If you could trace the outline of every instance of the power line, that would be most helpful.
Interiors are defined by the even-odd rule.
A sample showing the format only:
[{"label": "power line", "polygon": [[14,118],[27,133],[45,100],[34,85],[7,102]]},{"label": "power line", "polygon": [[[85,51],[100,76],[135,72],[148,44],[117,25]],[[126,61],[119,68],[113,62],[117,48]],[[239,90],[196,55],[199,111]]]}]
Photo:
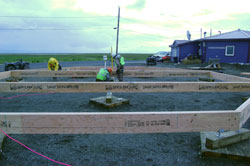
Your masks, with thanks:
[{"label": "power line", "polygon": [[0,31],[16,31],[14,30],[19,31],[44,31],[42,30],[49,31],[60,31],[75,30],[80,31],[89,30],[104,29],[113,29],[110,27],[106,28],[90,28],[82,29],[84,28],[76,29],[62,29],[58,28],[60,29],[56,28],[35,28],[37,29],[33,28],[0,28]]},{"label": "power line", "polygon": [[71,19],[86,19],[90,18],[88,19],[95,18],[100,18],[107,17],[114,18],[117,16],[71,16],[73,17],[69,16],[56,16],[58,17],[54,16],[56,17],[42,16],[0,16],[0,18],[27,18],[38,19],[42,19],[46,18],[51,19],[66,19],[64,18]]}]

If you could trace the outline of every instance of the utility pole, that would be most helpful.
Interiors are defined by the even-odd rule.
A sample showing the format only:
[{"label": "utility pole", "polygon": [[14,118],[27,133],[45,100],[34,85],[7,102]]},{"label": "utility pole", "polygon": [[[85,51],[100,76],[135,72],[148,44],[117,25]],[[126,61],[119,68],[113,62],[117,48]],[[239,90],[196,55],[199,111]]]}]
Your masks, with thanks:
[{"label": "utility pole", "polygon": [[116,46],[116,55],[118,55],[118,46],[119,34],[119,30],[120,16],[120,6],[118,6],[118,19],[117,26],[116,30],[117,28],[117,33]]}]

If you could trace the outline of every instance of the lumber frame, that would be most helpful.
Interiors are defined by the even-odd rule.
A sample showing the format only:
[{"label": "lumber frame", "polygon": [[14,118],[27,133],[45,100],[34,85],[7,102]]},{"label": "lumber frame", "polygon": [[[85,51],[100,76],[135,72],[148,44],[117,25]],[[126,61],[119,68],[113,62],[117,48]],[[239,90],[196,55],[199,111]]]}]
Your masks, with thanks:
[{"label": "lumber frame", "polygon": [[[38,70],[19,70],[15,71],[11,71],[11,77],[96,77],[98,70],[74,70],[68,71],[66,70],[58,71]],[[176,70],[178,71],[172,70],[151,70],[153,71],[145,70],[125,70],[124,73],[124,77],[196,77],[209,76],[209,72],[199,71],[188,71]],[[113,75],[115,75],[115,71],[113,71]]]},{"label": "lumber frame", "polygon": [[[150,71],[155,70],[165,70],[163,71],[170,70],[182,70],[187,71],[187,69],[173,68],[166,68],[158,67],[146,66],[148,67],[140,66],[127,66],[126,65],[125,70],[143,70],[147,71],[146,70]],[[62,70],[71,70],[69,71],[76,70],[100,70],[98,69],[103,68],[103,66],[77,66],[73,67],[63,67]],[[116,70],[116,67],[114,67],[114,70]]]},{"label": "lumber frame", "polygon": [[[0,113],[0,127],[5,129],[9,134],[74,134],[97,133],[156,133],[179,132],[217,131],[218,129],[231,130],[236,130],[243,126],[250,116],[250,100],[248,100],[234,111],[202,111],[170,112],[136,112],[130,113],[126,112],[122,113],[34,113]],[[170,92],[250,92],[250,79],[208,71],[197,71],[178,69],[167,69],[131,67],[127,74],[125,71],[125,76],[132,77],[191,77],[208,76],[215,79],[221,80],[227,82],[147,82],[54,82],[0,82],[0,92],[106,92],[111,90],[113,92]],[[54,72],[43,70],[12,71],[0,73],[0,79],[4,79],[12,76],[16,77],[86,77],[95,76],[100,67],[86,67],[85,70],[77,71],[68,71],[66,70]]]},{"label": "lumber frame", "polygon": [[239,129],[240,119],[240,112],[232,111],[188,111],[186,112],[134,112],[130,113],[126,112],[123,113],[119,112],[108,113],[110,112],[100,113],[0,113],[0,127],[10,134],[94,134],[125,133],[158,133],[181,132],[197,132],[206,130],[207,131],[216,131],[221,128],[228,130],[235,130]]}]

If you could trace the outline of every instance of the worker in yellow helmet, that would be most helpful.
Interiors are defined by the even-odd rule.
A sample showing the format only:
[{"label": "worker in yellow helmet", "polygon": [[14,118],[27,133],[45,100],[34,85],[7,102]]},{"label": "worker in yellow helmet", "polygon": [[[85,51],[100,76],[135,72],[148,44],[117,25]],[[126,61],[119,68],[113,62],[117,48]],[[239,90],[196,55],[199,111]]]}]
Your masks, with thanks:
[{"label": "worker in yellow helmet", "polygon": [[112,55],[112,56],[115,61],[115,62],[117,69],[116,71],[117,77],[119,81],[123,81],[123,75],[125,62],[124,57],[118,54],[119,55],[113,54]]},{"label": "worker in yellow helmet", "polygon": [[107,69],[101,68],[98,73],[96,77],[96,80],[97,82],[102,81],[113,81],[112,77],[109,76],[112,75],[112,70],[109,66]]},{"label": "worker in yellow helmet", "polygon": [[61,67],[59,63],[56,59],[52,57],[52,58],[49,59],[48,64],[48,68],[51,72],[51,70],[56,71],[61,70]]}]

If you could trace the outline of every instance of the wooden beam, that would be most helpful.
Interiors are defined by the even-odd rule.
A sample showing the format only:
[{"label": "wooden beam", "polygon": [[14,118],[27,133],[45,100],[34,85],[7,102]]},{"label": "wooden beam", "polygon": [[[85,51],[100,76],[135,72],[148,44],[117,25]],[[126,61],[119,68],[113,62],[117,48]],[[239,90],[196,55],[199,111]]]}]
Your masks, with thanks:
[{"label": "wooden beam", "polygon": [[116,92],[172,92],[245,92],[250,91],[250,82],[176,82],[117,82],[17,82],[0,82],[0,92],[105,92],[109,91]]},{"label": "wooden beam", "polygon": [[250,73],[248,72],[243,72],[239,74],[242,75],[250,76]]},{"label": "wooden beam", "polygon": [[244,102],[241,106],[236,109],[236,111],[241,112],[240,121],[240,127],[242,127],[250,117],[250,97],[248,100]]},{"label": "wooden beam", "polygon": [[250,82],[250,79],[248,78],[240,77],[226,74],[214,72],[210,71],[211,77],[215,79],[224,81],[229,82]]},{"label": "wooden beam", "polygon": [[[98,70],[82,70],[64,71],[60,71],[32,70],[21,70],[17,71],[12,71],[11,74],[12,77],[96,77]],[[124,77],[192,77],[209,76],[209,72],[199,71],[172,71],[154,70],[150,71],[142,70],[125,70],[124,73]],[[113,75],[115,75],[115,71],[113,71]]]},{"label": "wooden beam", "polygon": [[5,71],[7,72],[0,72],[0,80],[3,79],[9,78],[11,76],[11,72],[9,71]]},{"label": "wooden beam", "polygon": [[[147,66],[149,67],[139,66],[125,66],[125,70],[150,70],[148,71],[157,70],[173,70],[171,71],[176,70],[185,70],[185,71],[188,69],[175,68],[157,67]],[[100,70],[98,69],[103,68],[103,66],[77,66],[73,67],[64,67],[61,69],[66,70]],[[114,67],[114,70],[116,70],[116,67]]]},{"label": "wooden beam", "polygon": [[216,131],[222,128],[225,130],[235,130],[239,129],[240,117],[239,112],[231,111],[201,111],[203,112],[196,111],[188,112],[128,112],[120,113],[122,112],[104,113],[0,113],[0,117],[4,117],[0,122],[0,127],[10,134],[78,134],[121,133],[159,133],[182,132]]},{"label": "wooden beam", "polygon": [[11,74],[12,77],[45,77],[96,77],[98,71],[89,70],[87,71],[58,71],[40,70],[19,70],[17,71],[12,71]]}]

